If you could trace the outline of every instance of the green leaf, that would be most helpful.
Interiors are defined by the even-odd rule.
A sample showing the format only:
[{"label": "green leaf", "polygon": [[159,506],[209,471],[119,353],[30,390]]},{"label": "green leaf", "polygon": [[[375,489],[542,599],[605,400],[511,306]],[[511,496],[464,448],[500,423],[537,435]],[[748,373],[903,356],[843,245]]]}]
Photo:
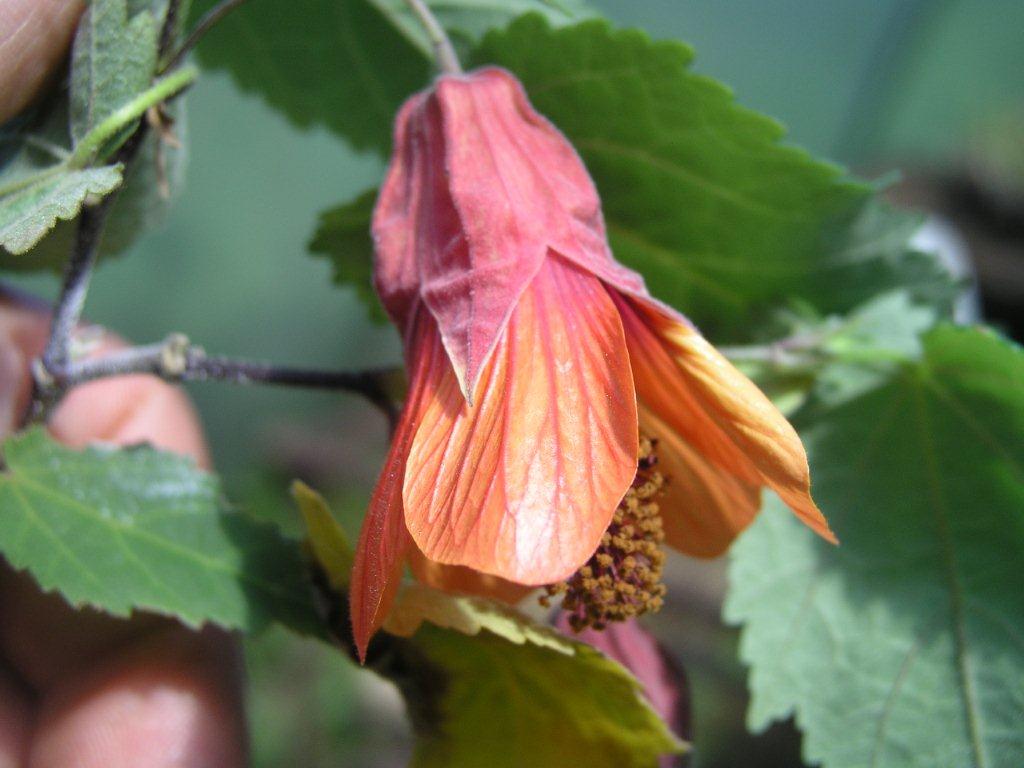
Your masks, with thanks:
[{"label": "green leaf", "polygon": [[[183,188],[187,154],[183,98],[174,103],[174,114],[179,116],[175,123],[175,135],[179,138],[180,146],[164,144],[153,132],[147,135],[135,159],[124,175],[124,182],[108,213],[100,246],[100,260],[122,254],[145,232],[160,225]],[[69,220],[61,220],[26,252],[13,258],[0,251],[0,268],[15,271],[30,271],[43,269],[62,270],[74,243],[75,225],[74,216]],[[0,216],[3,210],[3,200],[0,198]],[[0,179],[6,178],[0,170]]]},{"label": "green leaf", "polygon": [[419,740],[411,764],[417,768],[475,768],[483,764],[493,768],[528,766],[555,768],[568,765],[585,765],[594,768],[651,768],[660,755],[682,752],[684,748],[640,695],[639,684],[624,668],[588,646],[574,642],[571,655],[528,641],[517,645],[487,630],[472,637],[427,625],[416,634],[414,641],[446,678],[438,706],[441,718],[440,730]]},{"label": "green leaf", "polygon": [[858,396],[888,381],[899,366],[909,361],[918,359],[922,353],[920,336],[937,322],[937,313],[929,307],[913,303],[909,291],[901,290],[880,295],[851,312],[837,329],[823,341],[820,352],[830,360],[817,374],[814,393],[818,400],[834,405]]},{"label": "green leaf", "polygon": [[311,253],[328,257],[333,267],[333,279],[336,284],[351,286],[368,311],[370,319],[377,323],[385,323],[387,318],[373,285],[373,246],[370,234],[370,221],[377,194],[376,189],[364,193],[351,202],[326,210],[320,214],[317,229],[308,246]]},{"label": "green leaf", "polygon": [[411,765],[417,768],[472,768],[485,764],[494,768],[528,766],[543,768],[577,764],[601,768],[650,768],[660,755],[682,752],[685,748],[642,697],[640,685],[630,673],[586,644],[575,642],[505,606],[484,599],[451,596],[423,586],[407,585],[401,592],[384,629],[411,641],[392,650],[406,656],[391,672],[408,700],[419,738]]},{"label": "green leaf", "polygon": [[[222,21],[198,49],[204,66],[228,70],[242,89],[258,93],[301,128],[319,124],[349,140],[356,148],[386,151],[390,145],[393,117],[406,97],[427,84],[432,70],[430,47],[418,25],[414,24],[402,0],[266,0],[247,4]],[[525,9],[541,9],[553,21],[564,23],[575,19],[582,5],[576,0],[513,0],[510,4],[493,0],[446,0],[432,3],[444,23],[473,40],[490,25],[503,24]],[[209,10],[216,0],[202,0],[194,4],[194,16]]]},{"label": "green leaf", "polygon": [[888,384],[821,413],[805,432],[816,498],[842,542],[838,549],[820,542],[775,503],[734,546],[726,618],[744,624],[741,652],[751,669],[749,725],[759,730],[793,712],[805,734],[805,758],[831,767],[1017,766],[1024,744],[1024,512],[1024,352],[989,331],[942,326],[925,336],[922,361],[903,368]]},{"label": "green leaf", "polygon": [[[180,96],[164,108],[174,121],[172,129],[178,145],[161,142],[155,131],[150,131],[131,166],[123,171],[124,181],[108,214],[100,249],[100,258],[122,253],[144,231],[160,224],[183,183],[187,144],[186,139],[184,98]],[[73,150],[69,129],[68,92],[59,88],[36,108],[0,127],[0,150],[6,150],[6,156],[0,154],[0,190],[9,189],[31,174],[53,172],[55,166],[67,163]],[[0,268],[21,271],[44,269],[62,269],[74,242],[76,209],[68,217],[52,218],[43,210],[33,211],[21,210],[20,214],[34,213],[45,223],[30,244],[17,252],[17,258],[13,258],[11,249],[0,250]],[[162,21],[167,0],[133,0],[129,7],[129,18],[139,18],[139,14]],[[14,199],[0,194],[0,216],[17,216],[19,212],[7,209]],[[135,119],[127,119],[114,141],[135,123]],[[142,92],[149,87],[148,79],[142,86]],[[128,93],[128,101],[140,92]],[[109,7],[103,13],[110,15]]]},{"label": "green leaf", "polygon": [[553,29],[535,14],[514,22],[507,31],[489,33],[472,56],[471,65],[498,64],[518,74],[536,107],[564,131],[582,156],[600,191],[611,242],[617,258],[642,272],[659,297],[685,311],[714,338],[743,338],[760,310],[792,295],[807,299],[822,315],[847,311],[883,289],[918,284],[923,276],[947,286],[949,281],[930,259],[910,253],[905,244],[917,221],[873,202],[874,187],[845,179],[841,168],[817,160],[801,150],[781,143],[784,131],[777,122],[736,105],[730,91],[720,83],[691,71],[692,51],[678,42],[654,41],[638,30],[615,30],[604,21],[589,21],[569,28]]},{"label": "green leaf", "polygon": [[[93,0],[83,15],[73,44],[70,93],[70,122],[72,139],[76,143],[135,96],[147,89],[155,73],[159,30],[157,21],[147,9],[129,17],[127,0]],[[133,126],[126,126],[110,146],[115,146],[131,132]]]},{"label": "green leaf", "polygon": [[[503,27],[516,17],[531,12],[539,13],[550,23],[557,25],[572,23],[595,15],[582,0],[456,0],[427,0],[431,10],[445,29],[455,33],[457,37],[478,40],[487,30]],[[368,0],[411,42],[429,59],[433,56],[432,44],[422,25],[410,9],[406,0]]]},{"label": "green leaf", "polygon": [[197,469],[190,460],[142,446],[119,450],[97,446],[77,451],[58,445],[38,428],[7,440],[3,448],[7,471],[0,476],[0,552],[14,567],[28,570],[45,590],[57,590],[73,605],[88,604],[120,617],[139,609],[172,615],[193,626],[209,621],[228,628],[256,631],[275,619],[302,633],[317,633],[319,628],[305,567],[297,543],[284,539],[274,527],[258,522],[225,505],[216,478]]},{"label": "green leaf", "polygon": [[[299,127],[321,125],[349,139],[356,148],[384,150],[389,146],[393,116],[404,98],[427,82],[431,70],[426,57],[364,0],[271,0],[246,4],[220,22],[199,48],[200,60],[207,67],[229,70],[241,89],[258,93]],[[208,10],[214,0],[203,0],[194,4],[195,13]]]},{"label": "green leaf", "polygon": [[293,481],[291,492],[302,516],[306,531],[306,541],[312,552],[314,560],[326,573],[330,586],[337,591],[345,591],[348,587],[354,562],[354,552],[344,531],[334,518],[326,501],[321,495],[300,481]]},{"label": "green leaf", "polygon": [[[848,312],[881,293],[903,288],[914,302],[948,314],[958,288],[936,258],[909,249],[908,242],[920,223],[917,217],[897,212],[875,199],[875,187],[844,179],[841,170],[781,143],[782,129],[773,121],[737,106],[725,86],[690,71],[691,51],[677,42],[654,42],[636,30],[616,31],[601,20],[555,30],[536,14],[517,20],[506,32],[491,32],[472,55],[472,64],[496,63],[511,69],[523,80],[535,105],[561,128],[580,151],[601,192],[611,243],[618,259],[642,272],[658,296],[685,311],[715,340],[746,340],[772,306],[798,296],[823,316]],[[372,192],[323,214],[311,249],[332,256],[336,282],[352,284],[379,318],[378,303],[371,298],[372,247],[368,234]]]},{"label": "green leaf", "polygon": [[0,192],[0,246],[15,255],[27,252],[54,227],[58,220],[74,219],[90,196],[97,198],[109,193],[120,185],[122,178],[120,165],[73,170],[64,165],[56,165],[11,181],[6,187],[7,193]]}]

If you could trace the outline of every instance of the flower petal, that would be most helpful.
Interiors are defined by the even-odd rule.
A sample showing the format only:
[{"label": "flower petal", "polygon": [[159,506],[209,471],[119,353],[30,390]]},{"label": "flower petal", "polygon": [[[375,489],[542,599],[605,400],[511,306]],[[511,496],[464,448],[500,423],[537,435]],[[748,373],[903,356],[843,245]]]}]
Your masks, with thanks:
[{"label": "flower petal", "polygon": [[446,565],[428,560],[414,544],[409,548],[408,559],[412,573],[418,582],[448,593],[458,593],[494,599],[509,604],[517,603],[529,594],[535,588],[518,584],[495,576],[478,572],[464,566]]},{"label": "flower petal", "polygon": [[398,328],[404,334],[408,327],[419,298],[420,276],[416,258],[421,236],[415,226],[420,212],[427,169],[410,135],[414,130],[412,126],[423,110],[424,94],[416,94],[403,104],[396,118],[394,132],[395,152],[380,190],[373,214],[372,226],[375,254],[374,283],[383,304]]},{"label": "flower petal", "polygon": [[413,314],[411,342],[407,347],[410,366],[410,390],[387,456],[364,518],[356,551],[350,590],[350,611],[353,633],[360,659],[364,660],[369,641],[383,623],[392,604],[401,578],[405,556],[412,546],[402,511],[402,485],[405,473],[406,458],[424,407],[449,364],[441,347],[433,321],[422,308]]},{"label": "flower petal", "polygon": [[531,282],[551,249],[626,292],[647,295],[640,276],[615,262],[609,250],[597,192],[583,164],[568,140],[532,108],[520,83],[508,71],[489,67],[462,75],[440,77],[433,87],[410,98],[397,116],[395,130],[395,152],[372,219],[377,258],[374,278],[383,302],[401,331],[406,329],[410,309],[418,292],[434,316],[464,396],[470,401],[478,379],[524,290]]},{"label": "flower petal", "polygon": [[[619,296],[615,299],[622,315],[633,363],[639,398],[699,456],[717,469],[729,473],[744,485],[764,485],[772,488],[804,523],[829,542],[837,542],[825,519],[811,498],[809,470],[803,445],[792,426],[764,394],[718,352],[689,323],[652,304]],[[743,517],[738,512],[731,520],[738,521]]]},{"label": "flower petal", "polygon": [[640,408],[641,432],[657,440],[658,470],[668,478],[660,504],[666,538],[670,546],[686,554],[697,557],[715,557],[723,553],[738,534],[752,521],[760,507],[760,482],[750,483],[714,465],[641,403]]},{"label": "flower petal", "polygon": [[553,254],[547,259],[519,303],[477,387],[475,405],[465,403],[453,374],[445,378],[425,413],[409,454],[403,496],[407,526],[417,545],[430,560],[468,567],[522,584],[539,585],[563,580],[591,556],[635,474],[638,445],[636,404],[628,356],[619,315],[600,281]]}]

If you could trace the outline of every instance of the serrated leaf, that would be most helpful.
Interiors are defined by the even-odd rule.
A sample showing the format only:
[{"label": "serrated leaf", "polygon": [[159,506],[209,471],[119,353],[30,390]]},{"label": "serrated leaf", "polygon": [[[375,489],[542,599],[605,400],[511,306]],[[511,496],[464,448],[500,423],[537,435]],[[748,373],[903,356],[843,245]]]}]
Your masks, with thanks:
[{"label": "serrated leaf", "polygon": [[734,547],[726,618],[744,625],[740,652],[751,667],[752,702],[748,720],[755,730],[794,711],[805,736],[805,756],[830,768],[969,766],[991,768],[1017,766],[1024,748],[1024,578],[1019,564],[1024,556],[1024,359],[1020,349],[984,330],[941,327],[925,336],[922,362],[906,368],[888,384],[819,415],[803,434],[811,461],[815,497],[843,543],[837,549],[820,544],[780,509],[768,510]]},{"label": "serrated leaf", "polygon": [[0,197],[0,246],[15,255],[27,252],[53,228],[59,220],[75,219],[88,197],[98,198],[108,194],[121,184],[121,165],[72,170],[61,164],[23,178],[23,185]]},{"label": "serrated leaf", "polygon": [[517,645],[487,629],[472,636],[424,624],[412,640],[445,678],[436,706],[441,719],[433,735],[421,734],[411,764],[417,768],[476,768],[482,764],[494,768],[530,766],[553,768],[569,765],[584,765],[596,768],[651,768],[660,756],[685,750],[642,697],[639,684],[624,668],[585,644],[570,642],[571,655],[529,639]]},{"label": "serrated leaf", "polygon": [[297,543],[284,539],[276,529],[227,506],[214,477],[197,469],[190,460],[143,446],[119,450],[97,446],[78,451],[59,445],[38,428],[7,440],[3,449],[7,469],[0,477],[0,552],[16,568],[27,569],[45,590],[57,590],[73,605],[87,604],[121,617],[139,608],[171,615],[193,626],[209,621],[228,628],[256,631],[274,619],[306,634],[320,632],[306,571]]},{"label": "serrated leaf", "polygon": [[[841,170],[781,143],[782,129],[775,122],[737,106],[725,86],[690,71],[691,50],[676,42],[655,42],[636,30],[616,31],[600,20],[554,30],[537,14],[517,20],[507,31],[489,33],[472,55],[472,64],[496,63],[511,69],[523,80],[535,105],[561,128],[580,151],[601,192],[610,239],[617,258],[643,273],[657,295],[683,310],[717,340],[746,340],[769,306],[799,296],[823,315],[845,313],[882,292],[904,287],[915,301],[948,313],[958,288],[935,257],[914,252],[907,243],[919,225],[919,218],[894,211],[875,199],[875,187],[846,180]],[[336,282],[351,283],[369,304],[372,253],[367,231],[372,198],[369,192],[356,201],[323,213],[313,249],[334,256]]]},{"label": "serrated leaf", "polygon": [[[157,21],[149,10],[142,10],[130,17],[127,0],[93,0],[82,16],[72,49],[70,96],[70,125],[72,140],[76,143],[123,105],[148,87],[156,71],[159,30]],[[131,127],[127,126],[118,137],[121,142],[130,133]],[[110,144],[116,147],[117,139]]]},{"label": "serrated leaf", "polygon": [[385,323],[387,318],[373,285],[373,246],[370,233],[370,221],[377,194],[375,189],[362,194],[352,202],[340,205],[320,213],[316,231],[308,246],[311,253],[328,257],[333,267],[333,280],[336,284],[350,286],[367,309],[370,319],[377,323]]},{"label": "serrated leaf", "polygon": [[[430,69],[427,59],[374,8],[364,0],[273,0],[245,5],[220,22],[199,48],[200,61],[207,67],[229,70],[241,89],[259,94],[301,128],[319,124],[349,139],[356,148],[384,150],[390,143],[392,117],[405,96],[427,83]],[[194,3],[196,14],[209,9],[213,0]]]},{"label": "serrated leaf", "polygon": [[[187,141],[185,137],[184,97],[179,97],[174,105],[174,113],[181,116],[175,121],[175,135],[179,138],[180,146],[160,145],[160,140],[153,132],[147,135],[134,161],[125,173],[123,184],[107,215],[103,237],[100,243],[99,258],[103,259],[122,254],[146,231],[160,226],[183,187],[187,160]],[[55,226],[28,251],[13,258],[0,250],[0,268],[13,271],[62,270],[76,238],[74,218],[67,220],[58,220]],[[166,183],[166,190],[161,190],[161,182]],[[0,179],[6,178],[0,170]]]},{"label": "serrated leaf", "polygon": [[914,221],[872,202],[873,187],[848,180],[840,169],[781,142],[784,130],[777,122],[738,106],[726,86],[690,70],[693,53],[683,43],[653,40],[638,30],[616,30],[604,21],[589,21],[569,28],[553,29],[535,14],[516,21],[506,31],[489,33],[472,55],[471,65],[498,64],[518,74],[536,107],[569,136],[598,185],[613,251],[620,260],[642,272],[659,297],[680,308],[717,339],[745,337],[756,311],[789,296],[802,296],[824,314],[846,311],[881,290],[903,284],[911,271],[917,280],[921,269],[909,268],[906,241]]},{"label": "serrated leaf", "polygon": [[497,768],[528,765],[544,768],[578,764],[602,768],[651,768],[660,755],[682,752],[685,748],[643,698],[640,683],[625,669],[584,643],[572,641],[550,628],[540,626],[511,608],[484,599],[454,596],[420,585],[404,586],[385,625],[385,631],[410,639],[418,669],[410,671],[405,663],[397,665],[403,679],[396,680],[408,699],[419,737],[411,765],[417,768],[471,768],[484,764]]},{"label": "serrated leaf", "polygon": [[[430,47],[418,25],[413,25],[403,3],[390,0],[266,0],[246,5],[221,22],[199,49],[200,59],[208,67],[229,70],[242,90],[257,92],[298,126],[321,125],[347,139],[357,148],[384,151],[390,146],[393,117],[404,98],[427,84],[432,70]],[[542,9],[553,21],[570,22],[580,6],[578,0],[515,0],[511,3],[477,0],[448,0],[430,3],[444,20],[473,40],[488,26],[505,23],[524,8]],[[194,4],[195,16],[209,9],[215,0],[203,0]]]}]

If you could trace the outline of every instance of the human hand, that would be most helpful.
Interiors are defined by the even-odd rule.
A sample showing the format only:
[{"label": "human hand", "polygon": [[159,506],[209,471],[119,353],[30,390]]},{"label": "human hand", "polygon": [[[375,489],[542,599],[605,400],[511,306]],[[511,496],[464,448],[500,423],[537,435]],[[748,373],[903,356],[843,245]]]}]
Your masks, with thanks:
[{"label": "human hand", "polygon": [[[13,571],[0,558],[0,768],[84,768],[231,767],[245,764],[245,734],[241,689],[242,672],[237,643],[228,634],[211,629],[196,633],[169,619],[143,614],[122,621],[89,609],[74,610],[60,596],[42,593],[29,576]],[[49,427],[55,438],[75,447],[99,440],[126,445],[144,441],[208,462],[204,440],[193,410],[180,391],[152,377],[136,376],[95,382],[75,389],[55,411]],[[0,123],[29,105],[63,60],[84,2],[68,0],[0,0]],[[0,291],[0,437],[14,430],[30,396],[29,361],[43,350],[50,322],[45,311]]]},{"label": "human hand", "polygon": [[[0,768],[128,768],[242,766],[245,762],[245,734],[241,696],[241,665],[236,643],[225,633],[211,629],[195,633],[167,618],[139,614],[125,622],[89,609],[75,611],[58,596],[43,594],[29,577],[0,565]],[[181,391],[147,375],[95,381],[72,391],[51,417],[50,432],[65,444],[80,446],[97,440],[122,444],[147,441],[162,448],[193,456],[201,465],[209,461],[195,413]],[[41,352],[48,328],[47,314],[8,295],[0,295],[0,435],[13,430],[30,397],[29,361]]]}]

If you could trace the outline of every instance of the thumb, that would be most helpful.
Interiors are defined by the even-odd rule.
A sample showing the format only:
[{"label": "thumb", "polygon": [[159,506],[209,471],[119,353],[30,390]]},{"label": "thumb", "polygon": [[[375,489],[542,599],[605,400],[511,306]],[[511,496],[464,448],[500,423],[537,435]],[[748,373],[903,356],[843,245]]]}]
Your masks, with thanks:
[{"label": "thumb", "polygon": [[[91,382],[73,389],[57,407],[49,423],[49,429],[55,438],[74,448],[98,441],[124,445],[147,441],[159,448],[190,456],[201,466],[208,467],[210,462],[203,434],[193,407],[180,389],[150,375],[133,375]],[[41,354],[49,331],[49,314],[28,301],[8,293],[0,293],[0,437],[5,436],[15,429],[28,404],[31,391],[30,361]],[[125,345],[121,340],[110,334],[104,334],[96,352],[102,354]]]}]

